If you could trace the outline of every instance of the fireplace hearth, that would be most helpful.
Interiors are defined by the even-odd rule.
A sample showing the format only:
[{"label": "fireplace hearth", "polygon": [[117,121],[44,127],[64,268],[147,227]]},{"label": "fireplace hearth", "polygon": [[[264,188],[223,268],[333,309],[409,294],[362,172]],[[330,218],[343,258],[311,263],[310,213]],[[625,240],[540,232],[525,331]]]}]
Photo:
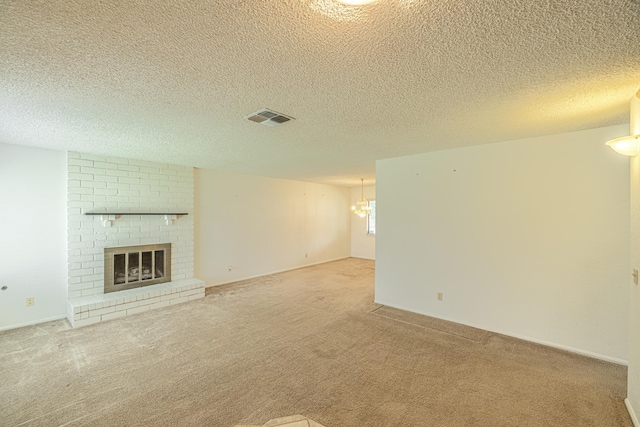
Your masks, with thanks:
[{"label": "fireplace hearth", "polygon": [[133,246],[104,248],[104,293],[114,292],[167,282],[171,282],[171,243],[156,244]]}]

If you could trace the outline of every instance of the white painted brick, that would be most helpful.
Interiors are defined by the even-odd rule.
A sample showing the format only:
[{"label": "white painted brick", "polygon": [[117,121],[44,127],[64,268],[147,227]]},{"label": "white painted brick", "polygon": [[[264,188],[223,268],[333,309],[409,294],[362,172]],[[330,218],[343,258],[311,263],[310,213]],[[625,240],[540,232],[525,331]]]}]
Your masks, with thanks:
[{"label": "white painted brick", "polygon": [[90,317],[100,316],[104,314],[112,313],[116,311],[116,307],[114,306],[110,306],[108,307],[90,311],[89,314]]},{"label": "white painted brick", "polygon": [[82,166],[80,172],[84,174],[105,175],[106,171],[107,170],[103,169],[92,167],[93,165],[90,166]]},{"label": "white painted brick", "polygon": [[181,297],[179,298],[175,298],[169,301],[171,305],[187,302],[189,299],[189,297]]},{"label": "white painted brick", "polygon": [[139,168],[140,172],[153,173],[159,173],[161,172],[160,168],[156,167],[142,166]]},{"label": "white painted brick", "polygon": [[[137,300],[139,301],[147,299],[151,296],[150,295],[148,292],[143,292],[145,293],[138,293],[136,297]],[[140,288],[143,289],[145,288]]]},{"label": "white painted brick", "polygon": [[116,310],[119,311],[125,311],[132,308],[135,308],[139,306],[139,302],[138,301],[128,302],[128,298],[125,297],[124,300],[127,303],[116,305]]},{"label": "white painted brick", "polygon": [[156,303],[161,302],[161,297],[156,297],[152,298],[145,299],[138,301],[140,306],[144,305],[148,305]]},{"label": "white painted brick", "polygon": [[110,320],[112,319],[126,316],[128,314],[124,311],[117,311],[115,312],[114,312],[102,315],[102,321]]},{"label": "white painted brick", "polygon": [[[108,173],[112,175],[113,171],[117,169],[117,164],[115,163],[98,161],[94,161],[92,165],[93,167],[97,168],[101,168],[109,171]],[[85,165],[87,166],[91,166],[91,165]]]},{"label": "white painted brick", "polygon": [[74,188],[73,193],[78,195],[80,196],[80,200],[82,200],[82,196],[86,194],[93,194],[94,190],[94,189],[93,185],[92,187],[82,187]]},{"label": "white painted brick", "polygon": [[78,159],[73,161],[73,164],[76,165],[84,167],[92,167],[94,166],[94,162],[93,160],[83,159]]},{"label": "white painted brick", "polygon": [[[172,208],[193,212],[193,168],[181,166],[157,164],[152,162],[87,155],[73,153],[68,156],[68,166],[75,166],[68,170],[68,208],[80,208],[81,212],[102,207],[145,207]],[[69,242],[67,251],[70,263],[86,262],[82,269],[69,268],[69,272],[86,270],[93,265],[93,274],[69,277],[69,293],[75,298],[85,295],[102,295],[103,247],[110,246],[172,242],[174,258],[174,281],[190,272],[188,277],[193,276],[193,220],[180,218],[174,226],[165,226],[161,217],[121,217],[117,219],[115,228],[103,228],[99,217],[80,216],[77,209],[73,209],[68,217],[68,230]],[[161,297],[179,298],[180,294],[164,290],[145,293],[152,298],[143,305],[166,304]],[[113,298],[108,299],[106,308],[133,298],[123,296],[117,301]],[[83,175],[91,175],[91,179],[83,182]],[[75,290],[74,285],[92,288]],[[77,165],[81,172],[75,177],[69,174],[78,172]],[[136,304],[140,294],[134,294]],[[184,295],[190,297],[199,297],[199,295]],[[76,243],[87,244],[84,248]]]},{"label": "white painted brick", "polygon": [[165,307],[170,305],[170,302],[168,301],[162,301],[150,305],[149,308],[151,310],[157,309],[158,308]]},{"label": "white painted brick", "polygon": [[[173,292],[172,292],[166,295],[162,296],[161,299],[163,301],[169,301],[174,299],[179,298],[179,293]],[[170,290],[173,291],[173,290],[174,289]]]},{"label": "white painted brick", "polygon": [[202,293],[195,295],[189,296],[188,299],[190,301],[198,299],[204,298],[205,295],[203,291]]},{"label": "white painted brick", "polygon": [[99,182],[93,179],[89,180],[82,180],[81,183],[81,187],[88,188],[106,188],[106,182]]},{"label": "white painted brick", "polygon": [[119,178],[115,176],[105,175],[95,175],[94,178],[94,184],[103,183],[113,183],[117,182]]},{"label": "white painted brick", "polygon": [[117,189],[107,188],[97,188],[94,190],[94,194],[99,195],[116,195],[118,194],[118,190]]},{"label": "white painted brick", "polygon": [[80,277],[78,276],[93,274],[93,269],[78,269],[74,270],[70,270],[68,274],[71,277]]},{"label": "white painted brick", "polygon": [[147,311],[149,310],[149,306],[147,305],[145,305],[145,306],[133,308],[126,311],[126,314],[129,315],[135,314]]},{"label": "white painted brick", "polygon": [[100,287],[86,290],[82,290],[82,296],[86,296],[95,295],[103,293],[103,288],[98,288]]},{"label": "white painted brick", "polygon": [[129,160],[125,158],[113,157],[107,157],[106,156],[105,161],[119,165],[120,164],[128,164],[129,162]]},{"label": "white painted brick", "polygon": [[81,158],[84,159],[98,161],[105,161],[105,157],[100,155],[91,154],[85,153],[81,153]]},{"label": "white painted brick", "polygon": [[84,262],[81,264],[82,268],[94,268],[98,267],[103,268],[104,266],[104,262],[96,261],[90,260],[92,261],[88,261]]},{"label": "white painted brick", "polygon": [[72,180],[88,181],[93,179],[93,175],[88,174],[76,173],[68,173],[68,178]]},{"label": "white painted brick", "polygon": [[95,283],[102,280],[102,279],[104,272],[104,267],[101,268],[97,270],[99,271],[96,273],[96,268],[93,269],[94,272],[95,273],[91,275],[81,276],[82,283],[88,282]]},{"label": "white painted brick", "polygon": [[87,282],[89,283],[85,283],[75,284],[73,287],[74,290],[78,290],[80,291],[93,288],[93,282]]},{"label": "white painted brick", "polygon": [[[67,207],[70,208],[70,207],[83,208],[91,207],[91,203],[84,200],[82,200],[82,196],[78,194],[79,195],[75,195],[80,198],[80,200],[74,201],[68,201],[67,203]],[[80,214],[74,214],[77,215],[82,215],[82,213],[78,213]],[[93,191],[93,189],[90,190]]]},{"label": "white painted brick", "polygon": [[144,180],[149,179],[149,175],[148,173],[140,172],[129,172],[129,176],[132,177],[136,178],[140,178]]}]

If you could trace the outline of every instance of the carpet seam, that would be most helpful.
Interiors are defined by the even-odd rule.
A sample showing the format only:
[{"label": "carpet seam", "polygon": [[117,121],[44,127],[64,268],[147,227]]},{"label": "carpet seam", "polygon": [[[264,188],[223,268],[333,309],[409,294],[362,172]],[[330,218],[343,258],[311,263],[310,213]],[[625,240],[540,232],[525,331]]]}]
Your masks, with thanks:
[{"label": "carpet seam", "polygon": [[402,323],[411,325],[441,333],[452,336],[483,345],[486,344],[491,334],[489,331],[484,331],[483,336],[480,340],[476,340],[471,338],[468,338],[462,335],[457,334],[448,332],[418,324],[398,319],[375,312],[383,307],[379,307],[374,310],[369,312],[370,313],[384,318]]}]

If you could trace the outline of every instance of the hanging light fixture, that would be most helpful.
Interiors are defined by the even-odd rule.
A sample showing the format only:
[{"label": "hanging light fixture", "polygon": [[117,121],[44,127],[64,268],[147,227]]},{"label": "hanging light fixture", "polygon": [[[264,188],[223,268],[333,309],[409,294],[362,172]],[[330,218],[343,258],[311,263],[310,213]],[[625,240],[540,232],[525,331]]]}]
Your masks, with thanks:
[{"label": "hanging light fixture", "polygon": [[640,154],[640,91],[639,89],[630,102],[630,135],[614,139],[607,142],[606,145],[608,146],[618,153],[627,156],[632,157]]},{"label": "hanging light fixture", "polygon": [[356,205],[351,207],[352,212],[362,218],[366,217],[367,215],[371,214],[372,209],[369,207],[368,202],[364,197],[364,188],[363,179],[361,178],[362,189],[361,194],[361,198],[357,201]]},{"label": "hanging light fixture", "polygon": [[638,155],[640,152],[640,134],[638,135],[632,135],[614,139],[607,142],[606,145],[608,146],[618,153],[623,155],[632,157]]}]

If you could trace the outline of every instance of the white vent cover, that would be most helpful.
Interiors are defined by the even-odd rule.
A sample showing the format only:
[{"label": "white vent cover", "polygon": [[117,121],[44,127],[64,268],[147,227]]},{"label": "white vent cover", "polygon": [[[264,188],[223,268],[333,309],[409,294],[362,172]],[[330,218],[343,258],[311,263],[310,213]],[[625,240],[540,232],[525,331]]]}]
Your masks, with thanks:
[{"label": "white vent cover", "polygon": [[262,109],[245,117],[245,119],[271,127],[276,126],[294,119],[295,118],[267,109]]}]

